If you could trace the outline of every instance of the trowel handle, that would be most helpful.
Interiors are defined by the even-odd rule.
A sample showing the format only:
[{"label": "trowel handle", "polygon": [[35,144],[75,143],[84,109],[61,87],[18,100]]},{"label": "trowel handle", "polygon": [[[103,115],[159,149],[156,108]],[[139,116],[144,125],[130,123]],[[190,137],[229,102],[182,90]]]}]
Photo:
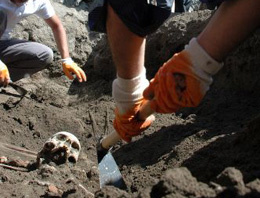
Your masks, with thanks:
[{"label": "trowel handle", "polygon": [[138,117],[140,120],[144,120],[154,113],[155,112],[151,107],[150,102],[148,99],[140,108]]},{"label": "trowel handle", "polygon": [[107,150],[112,146],[114,145],[121,139],[117,132],[113,131],[115,132],[113,132],[109,134],[101,140],[101,146],[103,149]]},{"label": "trowel handle", "polygon": [[[115,132],[110,133],[108,136],[104,137],[101,141],[101,145],[104,149],[108,149],[112,146],[114,145],[121,139],[117,132],[113,131]],[[139,112],[139,118],[140,120],[144,120],[148,117],[154,113],[154,111],[150,106],[150,102],[148,101],[142,105]]]}]

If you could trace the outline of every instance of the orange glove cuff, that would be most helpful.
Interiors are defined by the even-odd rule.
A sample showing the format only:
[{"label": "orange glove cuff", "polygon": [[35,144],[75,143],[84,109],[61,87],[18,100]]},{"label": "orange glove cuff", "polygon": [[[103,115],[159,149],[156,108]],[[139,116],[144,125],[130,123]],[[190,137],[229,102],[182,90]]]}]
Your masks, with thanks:
[{"label": "orange glove cuff", "polygon": [[151,116],[147,118],[147,119],[143,121],[138,119],[138,112],[140,108],[144,101],[144,100],[142,97],[134,106],[134,107],[125,114],[124,115],[120,115],[118,110],[116,107],[115,112],[115,119],[113,123],[114,128],[122,139],[127,142],[130,142],[132,138],[133,137],[138,135],[145,130],[150,126],[154,119]]}]

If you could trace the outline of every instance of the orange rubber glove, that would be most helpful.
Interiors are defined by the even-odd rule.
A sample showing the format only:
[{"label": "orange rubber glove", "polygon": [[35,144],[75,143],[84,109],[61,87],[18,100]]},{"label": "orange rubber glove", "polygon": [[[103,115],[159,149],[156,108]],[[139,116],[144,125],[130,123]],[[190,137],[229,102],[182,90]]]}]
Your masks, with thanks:
[{"label": "orange rubber glove", "polygon": [[216,74],[222,67],[223,64],[216,61],[209,56],[202,47],[198,44],[196,39],[194,37],[182,52],[176,54],[170,59],[159,69],[154,78],[150,81],[150,85],[144,92],[144,97],[149,100],[151,100],[150,104],[152,109],[156,112],[163,113],[172,113],[177,111],[181,108],[186,107],[194,107],[198,105],[208,90],[212,82],[212,75]]},{"label": "orange rubber glove", "polygon": [[71,80],[74,79],[73,75],[74,73],[79,81],[80,82],[84,81],[84,83],[87,79],[87,78],[84,71],[70,58],[65,58],[67,59],[62,59],[62,63],[63,71],[67,77]]},{"label": "orange rubber glove", "polygon": [[10,81],[10,76],[9,71],[6,65],[0,60],[0,86],[2,86],[6,87]]},{"label": "orange rubber glove", "polygon": [[154,116],[149,116],[146,120],[142,120],[138,119],[138,113],[140,108],[144,101],[143,94],[144,89],[149,85],[149,81],[146,78],[145,71],[145,67],[143,72],[138,76],[132,79],[123,79],[119,77],[114,80],[112,88],[112,94],[114,99],[116,103],[115,116],[114,122],[113,124],[116,131],[122,139],[126,141],[126,142],[130,142],[133,136],[137,136],[138,135],[149,127],[154,120]]},{"label": "orange rubber glove", "polygon": [[115,110],[115,118],[113,124],[114,127],[117,132],[122,139],[127,142],[131,142],[132,137],[139,135],[145,130],[150,127],[150,126],[155,119],[153,115],[149,116],[146,120],[139,120],[138,117],[138,113],[142,104],[143,104],[145,100],[141,99],[133,105],[132,109],[131,109],[126,113],[122,115],[120,113],[117,107]]}]

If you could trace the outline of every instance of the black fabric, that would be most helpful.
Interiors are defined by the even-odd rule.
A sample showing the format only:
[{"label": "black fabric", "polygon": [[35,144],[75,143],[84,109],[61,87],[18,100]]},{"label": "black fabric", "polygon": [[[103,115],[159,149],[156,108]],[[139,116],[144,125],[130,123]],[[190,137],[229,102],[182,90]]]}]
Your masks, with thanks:
[{"label": "black fabric", "polygon": [[98,6],[97,6],[89,13],[88,18],[88,25],[90,29],[90,30],[105,33],[106,31],[106,25],[107,7],[107,1],[105,0],[103,0],[103,3]]},{"label": "black fabric", "polygon": [[229,0],[200,0],[201,2],[206,4],[208,9],[213,10],[217,8],[221,5],[222,2],[227,1]]},{"label": "black fabric", "polygon": [[1,37],[4,32],[6,28],[7,22],[7,16],[5,12],[1,10],[0,11],[0,39]]},{"label": "black fabric", "polygon": [[192,5],[193,1],[191,0],[175,0],[175,12],[179,13],[186,12],[187,12]]},{"label": "black fabric", "polygon": [[171,9],[173,0],[157,0],[157,5],[149,4],[148,5],[147,0],[108,0],[104,2],[103,6],[97,7],[92,11],[90,12],[89,17],[89,24],[90,30],[101,32],[106,32],[106,7],[108,2],[120,18],[129,29],[131,31],[139,36],[144,37],[149,34],[157,30],[170,15],[171,13]]},{"label": "black fabric", "polygon": [[227,0],[199,0],[203,3],[220,3],[225,1],[229,1]]}]

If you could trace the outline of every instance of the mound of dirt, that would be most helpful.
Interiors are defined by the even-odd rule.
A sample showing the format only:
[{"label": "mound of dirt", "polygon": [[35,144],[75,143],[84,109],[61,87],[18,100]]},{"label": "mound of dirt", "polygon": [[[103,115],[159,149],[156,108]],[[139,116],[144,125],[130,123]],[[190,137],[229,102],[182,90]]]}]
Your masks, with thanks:
[{"label": "mound of dirt", "polygon": [[[28,90],[27,96],[21,98],[15,90],[9,87],[0,91],[0,131],[1,163],[8,159],[13,167],[20,167],[16,169],[8,167],[0,167],[0,173],[1,197],[131,197],[141,198],[174,197],[180,198],[187,197],[260,197],[260,170],[259,145],[260,135],[259,70],[260,45],[258,41],[260,37],[258,30],[225,60],[225,66],[215,78],[212,87],[200,105],[196,108],[186,108],[174,114],[162,115],[157,113],[156,120],[150,128],[141,135],[134,138],[130,145],[120,142],[113,148],[112,152],[128,188],[123,190],[110,186],[99,189],[99,173],[97,168],[96,143],[96,136],[100,136],[113,131],[112,123],[114,116],[114,102],[111,96],[111,85],[115,75],[115,71],[105,35],[89,32],[86,26],[87,22],[88,8],[92,6],[83,1],[77,1],[77,5],[65,1],[67,6],[53,1],[56,10],[68,31],[69,42],[72,58],[83,67],[88,76],[87,83],[70,82],[62,73],[57,51],[55,51],[55,62],[48,68],[28,78],[23,79],[16,83]],[[197,12],[174,15],[156,32],[148,37],[146,59],[146,65],[149,79],[153,76],[160,66],[174,53],[180,51],[191,38],[198,35],[212,15],[212,11],[199,11]],[[41,150],[44,144],[51,136],[60,131],[67,131],[72,133],[79,139],[82,149],[77,163],[66,163],[57,165],[53,162],[45,163],[38,167],[33,166],[36,160],[36,153]],[[31,17],[18,25],[14,35],[20,38],[24,38],[41,42],[56,50],[50,30],[35,17]],[[31,154],[25,154],[7,147],[7,145],[29,150]],[[97,126],[94,134],[89,111],[94,115]],[[108,120],[108,132],[103,128]]]}]

